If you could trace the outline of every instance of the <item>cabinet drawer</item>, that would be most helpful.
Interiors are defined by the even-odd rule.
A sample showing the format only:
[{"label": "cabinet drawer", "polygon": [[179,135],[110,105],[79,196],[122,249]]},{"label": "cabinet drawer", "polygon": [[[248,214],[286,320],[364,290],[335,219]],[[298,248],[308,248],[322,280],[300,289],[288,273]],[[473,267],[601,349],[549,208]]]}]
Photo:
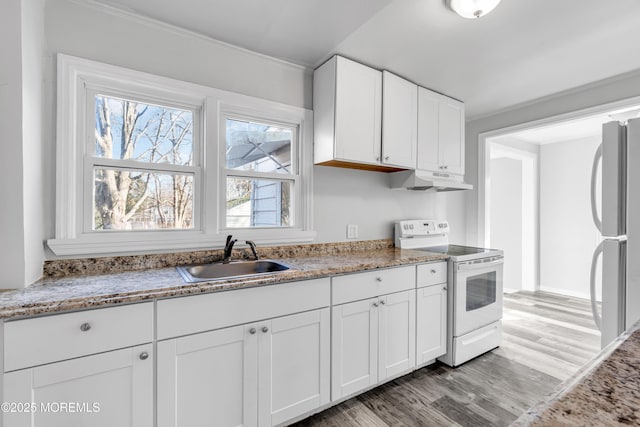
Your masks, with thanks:
[{"label": "cabinet drawer", "polygon": [[417,269],[417,286],[422,287],[431,285],[435,284],[446,283],[447,281],[447,262],[436,262],[427,264],[419,265]]},{"label": "cabinet drawer", "polygon": [[377,296],[416,288],[416,266],[408,266],[396,268],[379,270],[336,277],[332,278],[333,293],[332,304],[340,304],[348,302],[370,298]]},{"label": "cabinet drawer", "polygon": [[157,336],[159,340],[202,332],[260,320],[326,307],[330,305],[330,278],[318,279],[251,288],[201,295],[162,300],[157,302]]},{"label": "cabinet drawer", "polygon": [[62,314],[5,322],[4,327],[4,368],[5,372],[106,351],[147,343],[153,341],[153,302]]}]

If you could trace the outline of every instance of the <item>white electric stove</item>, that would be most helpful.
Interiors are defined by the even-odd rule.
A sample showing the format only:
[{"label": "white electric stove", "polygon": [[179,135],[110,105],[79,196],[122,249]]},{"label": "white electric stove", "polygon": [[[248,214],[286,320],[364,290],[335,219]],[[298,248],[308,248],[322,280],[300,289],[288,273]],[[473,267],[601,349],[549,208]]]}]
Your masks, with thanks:
[{"label": "white electric stove", "polygon": [[395,246],[401,248],[434,252],[449,255],[448,274],[449,291],[448,296],[447,353],[438,360],[455,367],[500,345],[502,332],[501,322],[503,303],[503,251],[499,250],[455,245],[449,244],[448,236],[450,230],[447,221],[421,220],[404,220],[395,223]]}]

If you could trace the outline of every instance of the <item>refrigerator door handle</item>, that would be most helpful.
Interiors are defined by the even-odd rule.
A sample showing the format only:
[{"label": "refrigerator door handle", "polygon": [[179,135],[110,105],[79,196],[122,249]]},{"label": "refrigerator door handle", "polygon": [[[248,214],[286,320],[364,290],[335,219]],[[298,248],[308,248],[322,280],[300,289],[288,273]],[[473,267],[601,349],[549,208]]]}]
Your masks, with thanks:
[{"label": "refrigerator door handle", "polygon": [[600,313],[598,312],[596,300],[596,269],[598,257],[603,253],[604,241],[602,241],[596,248],[593,254],[591,267],[590,278],[590,292],[591,308],[595,324],[600,331],[601,329],[601,323],[602,321]]},{"label": "refrigerator door handle", "polygon": [[601,235],[602,233],[602,223],[601,219],[598,215],[596,199],[597,195],[596,192],[597,178],[597,174],[598,166],[602,158],[602,143],[597,149],[594,158],[592,167],[591,182],[591,206],[592,216],[594,223]]}]

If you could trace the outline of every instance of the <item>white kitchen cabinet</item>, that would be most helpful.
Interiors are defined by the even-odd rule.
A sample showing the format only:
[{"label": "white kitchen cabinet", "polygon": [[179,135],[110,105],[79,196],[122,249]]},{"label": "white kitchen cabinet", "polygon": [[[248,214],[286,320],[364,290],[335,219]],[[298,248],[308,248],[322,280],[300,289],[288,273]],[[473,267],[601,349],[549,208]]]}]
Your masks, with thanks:
[{"label": "white kitchen cabinet", "polygon": [[337,55],[330,59],[314,72],[313,102],[314,116],[314,163],[338,166],[370,165],[380,167],[381,145],[382,95],[382,72]]},{"label": "white kitchen cabinet", "polygon": [[158,427],[173,426],[272,426],[311,411],[329,402],[330,322],[328,308],[307,312],[158,342]]},{"label": "white kitchen cabinet", "polygon": [[416,332],[416,353],[417,351],[416,362],[417,366],[421,366],[432,362],[438,357],[446,353],[447,313],[447,283],[442,283],[417,289],[417,306],[416,315],[417,321]]},{"label": "white kitchen cabinet", "polygon": [[332,309],[332,400],[337,400],[409,371],[415,366],[415,289],[335,306]]},{"label": "white kitchen cabinet", "polygon": [[3,401],[14,405],[33,404],[26,412],[23,407],[15,406],[16,412],[3,411],[3,426],[20,427],[78,427],[82,426],[101,427],[153,427],[153,356],[151,343],[138,346],[5,373],[3,383]]},{"label": "white kitchen cabinet", "polygon": [[418,89],[417,85],[385,70],[383,74],[382,129],[382,162],[387,165],[410,169],[416,169],[418,108]]},{"label": "white kitchen cabinet", "polygon": [[418,90],[418,119],[417,148],[417,169],[434,172],[464,175],[465,138],[464,131],[465,122],[464,103],[421,87]]}]

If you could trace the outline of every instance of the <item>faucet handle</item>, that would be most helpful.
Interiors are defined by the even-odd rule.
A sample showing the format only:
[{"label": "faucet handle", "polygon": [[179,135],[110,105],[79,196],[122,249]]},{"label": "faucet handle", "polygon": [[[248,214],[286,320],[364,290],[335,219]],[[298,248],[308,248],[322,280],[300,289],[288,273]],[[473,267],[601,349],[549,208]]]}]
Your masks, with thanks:
[{"label": "faucet handle", "polygon": [[255,259],[256,260],[260,259],[259,258],[257,251],[256,243],[250,240],[248,240],[244,242],[251,247],[250,248]]}]

